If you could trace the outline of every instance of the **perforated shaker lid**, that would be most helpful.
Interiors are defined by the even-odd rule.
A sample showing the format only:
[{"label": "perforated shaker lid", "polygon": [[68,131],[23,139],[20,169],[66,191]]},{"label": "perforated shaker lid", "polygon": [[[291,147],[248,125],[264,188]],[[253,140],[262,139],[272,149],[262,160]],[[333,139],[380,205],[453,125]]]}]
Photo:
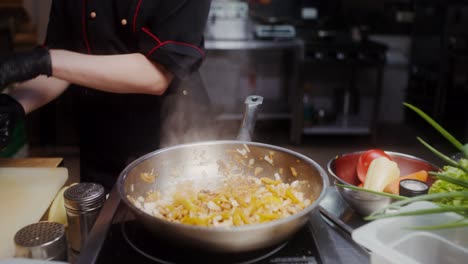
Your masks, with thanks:
[{"label": "perforated shaker lid", "polygon": [[16,245],[29,248],[47,245],[56,241],[63,237],[65,233],[65,229],[63,225],[59,223],[51,222],[40,222],[25,226],[16,233],[14,239]]},{"label": "perforated shaker lid", "polygon": [[65,235],[65,228],[63,224],[52,222],[40,222],[25,226],[16,233],[14,237],[15,246],[15,257],[46,260],[66,260],[67,252],[67,243]]},{"label": "perforated shaker lid", "polygon": [[78,210],[91,210],[103,205],[105,195],[105,191],[103,186],[97,183],[92,183],[86,182],[75,185],[70,187],[64,192],[64,196],[65,206],[67,209]]}]

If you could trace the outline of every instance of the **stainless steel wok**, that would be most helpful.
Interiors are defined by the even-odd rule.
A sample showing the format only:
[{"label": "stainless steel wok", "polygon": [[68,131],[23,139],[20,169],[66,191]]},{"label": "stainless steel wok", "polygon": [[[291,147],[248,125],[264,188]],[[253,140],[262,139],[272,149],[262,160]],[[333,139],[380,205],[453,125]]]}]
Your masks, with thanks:
[{"label": "stainless steel wok", "polygon": [[[231,253],[254,250],[272,246],[284,241],[295,233],[308,221],[310,213],[317,208],[319,202],[325,194],[326,187],[329,183],[327,174],[315,161],[303,155],[287,149],[271,145],[241,140],[213,141],[174,146],[155,151],[139,158],[125,168],[119,176],[118,185],[120,196],[125,203],[135,214],[138,220],[159,238],[167,239],[180,245],[216,252]],[[230,160],[229,152],[244,148],[244,143],[250,150],[249,155],[253,157],[263,157],[274,151],[274,166],[266,163],[262,166],[265,170],[257,177],[269,177],[274,179],[273,174],[283,167],[282,181],[288,183],[297,180],[303,180],[307,182],[302,190],[308,198],[312,198],[314,202],[303,210],[291,216],[269,222],[235,227],[205,227],[174,223],[149,215],[140,210],[129,200],[128,196],[135,198],[141,196],[145,197],[146,193],[151,190],[159,190],[162,195],[171,195],[176,184],[187,181],[191,181],[194,188],[207,189],[215,188],[223,183],[223,176],[218,171],[218,160]],[[243,124],[238,138],[250,140],[251,131],[255,122],[255,110],[258,104],[258,98],[252,103],[252,98],[248,98],[246,102],[247,106]],[[147,173],[153,170],[158,174],[154,182],[150,184],[142,180],[141,173]],[[297,176],[292,175],[290,167],[294,167],[297,172]]]}]

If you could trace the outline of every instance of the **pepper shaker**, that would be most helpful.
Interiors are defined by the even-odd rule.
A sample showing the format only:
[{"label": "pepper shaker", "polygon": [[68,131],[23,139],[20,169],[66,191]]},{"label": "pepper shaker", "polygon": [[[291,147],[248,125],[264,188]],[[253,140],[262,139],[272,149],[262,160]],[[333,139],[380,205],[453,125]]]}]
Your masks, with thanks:
[{"label": "pepper shaker", "polygon": [[89,183],[80,183],[67,189],[64,194],[64,199],[68,223],[68,239],[71,249],[77,252],[80,252],[81,248],[84,244],[88,235],[96,220],[105,200],[105,193],[104,188],[102,185],[95,183]]}]

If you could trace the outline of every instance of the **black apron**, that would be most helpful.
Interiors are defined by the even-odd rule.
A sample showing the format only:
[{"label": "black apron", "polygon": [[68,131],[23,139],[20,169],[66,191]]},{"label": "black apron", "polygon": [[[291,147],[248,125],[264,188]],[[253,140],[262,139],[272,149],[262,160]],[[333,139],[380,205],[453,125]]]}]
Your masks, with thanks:
[{"label": "black apron", "polygon": [[80,155],[81,181],[101,182],[106,188],[111,189],[121,171],[130,163],[139,157],[163,147],[190,142],[214,139],[214,134],[210,134],[213,120],[209,99],[199,74],[198,71],[183,81],[175,79],[165,96],[158,96],[138,94],[115,94],[84,88],[81,97],[80,126]]}]

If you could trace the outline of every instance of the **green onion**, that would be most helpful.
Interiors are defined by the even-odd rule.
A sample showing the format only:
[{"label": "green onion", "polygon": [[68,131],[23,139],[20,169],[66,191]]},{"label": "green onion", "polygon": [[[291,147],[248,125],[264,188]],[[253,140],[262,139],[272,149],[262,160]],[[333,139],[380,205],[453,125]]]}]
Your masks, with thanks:
[{"label": "green onion", "polygon": [[370,217],[380,214],[384,212],[388,209],[398,209],[402,206],[406,205],[413,202],[422,201],[428,201],[446,198],[456,198],[460,197],[464,198],[468,198],[468,191],[463,191],[461,192],[440,193],[421,195],[417,196],[405,199],[406,200],[399,201],[391,204],[371,214]]},{"label": "green onion", "polygon": [[423,215],[434,214],[449,212],[468,212],[468,206],[446,206],[442,207],[436,208],[417,210],[409,212],[389,213],[385,214],[369,216],[364,218],[366,220],[373,220],[392,217],[407,216]]},{"label": "green onion", "polygon": [[468,226],[468,222],[466,218],[465,218],[460,221],[451,222],[439,225],[420,226],[410,227],[409,228],[409,229],[416,230],[436,230],[453,228],[457,228],[464,227]]},{"label": "green onion", "polygon": [[356,186],[340,184],[335,184],[335,185],[340,187],[354,190],[361,191],[378,195],[383,196],[389,197],[394,199],[399,200],[407,199],[407,197],[397,195],[383,192],[380,192],[363,188],[358,187]]},{"label": "green onion", "polygon": [[418,137],[417,139],[431,151],[442,159],[450,165],[455,167],[459,168],[467,173],[468,173],[468,169],[462,166],[457,162],[448,157],[437,150],[431,146],[423,140],[422,139]]},{"label": "green onion", "polygon": [[[459,192],[443,193],[430,194],[422,195],[410,198],[392,194],[370,190],[350,185],[338,184],[335,185],[340,187],[374,194],[388,197],[400,200],[389,205],[373,213],[369,216],[364,218],[366,220],[374,220],[392,217],[436,214],[449,212],[468,213],[468,206],[464,205],[456,206],[451,206],[439,204],[439,208],[424,209],[407,212],[389,213],[384,213],[389,209],[399,209],[403,206],[418,201],[429,201],[439,199],[447,198],[468,197],[468,191]],[[467,226],[468,224],[467,218],[463,218],[457,221],[439,225],[435,225],[411,227],[408,229],[421,230],[436,230],[450,228],[455,228]]]},{"label": "green onion", "polygon": [[419,115],[424,119],[440,133],[451,143],[460,151],[464,153],[465,157],[468,157],[468,147],[464,147],[460,141],[459,141],[447,131],[436,122],[435,120],[428,116],[428,115],[418,108],[408,103],[403,103],[403,104],[411,109]]}]

